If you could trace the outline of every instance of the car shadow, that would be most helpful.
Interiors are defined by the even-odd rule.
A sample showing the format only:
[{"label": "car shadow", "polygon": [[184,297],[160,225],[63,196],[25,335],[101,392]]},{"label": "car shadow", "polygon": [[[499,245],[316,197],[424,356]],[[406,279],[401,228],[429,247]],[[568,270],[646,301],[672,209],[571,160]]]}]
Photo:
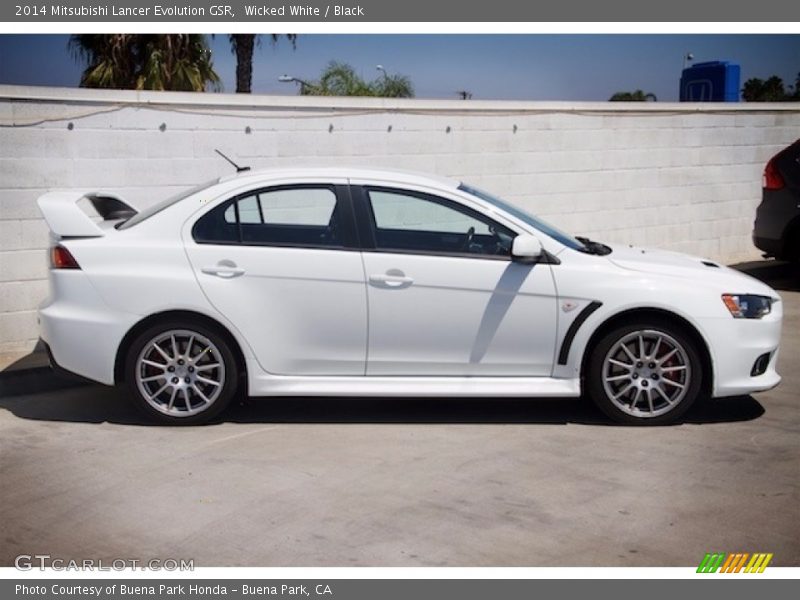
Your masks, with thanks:
[{"label": "car shadow", "polygon": [[760,280],[776,290],[796,292],[800,291],[800,263],[791,263],[773,260],[762,260],[732,265],[732,268],[752,276]]},{"label": "car shadow", "polygon": [[[210,426],[222,423],[337,424],[549,424],[557,425],[576,424],[599,426],[619,426],[600,413],[589,400],[581,398],[452,398],[277,397],[273,398],[239,398]],[[102,386],[86,386],[62,391],[57,394],[42,394],[0,398],[0,408],[9,411],[18,418],[45,421],[152,426],[152,422],[141,415],[121,392]],[[759,418],[766,410],[751,395],[721,400],[707,400],[699,403],[678,423],[703,424],[747,421]]]},{"label": "car shadow", "polygon": [[[319,398],[301,397],[297,398],[248,398],[239,402],[223,415],[225,421],[244,423],[302,423],[407,424],[569,424],[620,426],[604,415],[586,398]],[[700,403],[685,416],[682,422],[695,424],[754,420],[765,413],[763,406],[750,395],[721,401],[711,400]]]}]

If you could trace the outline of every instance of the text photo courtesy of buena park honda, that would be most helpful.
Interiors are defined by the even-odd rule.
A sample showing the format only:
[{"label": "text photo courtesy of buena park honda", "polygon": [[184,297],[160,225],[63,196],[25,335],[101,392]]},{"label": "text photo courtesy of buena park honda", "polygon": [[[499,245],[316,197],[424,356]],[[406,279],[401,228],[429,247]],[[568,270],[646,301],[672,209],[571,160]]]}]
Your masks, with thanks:
[{"label": "text photo courtesy of buena park honda", "polygon": [[0,564],[26,570],[80,562],[204,566],[676,566],[703,572],[756,572],[800,563],[798,494],[800,302],[800,35],[436,35],[80,33],[0,36],[0,522]]}]

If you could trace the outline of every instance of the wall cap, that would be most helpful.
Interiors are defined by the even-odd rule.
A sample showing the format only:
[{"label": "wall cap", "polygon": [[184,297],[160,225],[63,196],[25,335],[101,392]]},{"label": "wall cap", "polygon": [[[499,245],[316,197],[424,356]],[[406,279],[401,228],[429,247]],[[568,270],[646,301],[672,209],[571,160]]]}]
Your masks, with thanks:
[{"label": "wall cap", "polygon": [[305,111],[340,111],[417,113],[499,114],[573,113],[578,114],[688,114],[699,113],[734,114],[757,113],[800,113],[800,102],[762,103],[595,102],[478,100],[404,99],[349,97],[323,97],[288,95],[235,94],[185,92],[169,92],[28,86],[0,85],[0,101],[47,102],[57,104],[114,105],[148,107],[185,107],[235,109],[259,109]]}]

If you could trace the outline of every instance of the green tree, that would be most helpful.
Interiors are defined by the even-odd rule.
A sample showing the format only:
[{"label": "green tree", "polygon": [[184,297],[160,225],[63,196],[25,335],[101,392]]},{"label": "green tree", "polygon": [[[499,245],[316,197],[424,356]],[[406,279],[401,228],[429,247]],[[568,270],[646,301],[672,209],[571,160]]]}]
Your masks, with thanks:
[{"label": "green tree", "polygon": [[357,74],[351,65],[335,61],[331,61],[323,71],[318,82],[304,82],[300,89],[302,95],[331,96],[353,96],[396,97],[409,98],[414,96],[413,84],[407,76],[401,75],[384,75],[372,81],[367,81]]},{"label": "green tree", "polygon": [[[252,85],[253,59],[255,47],[260,44],[260,36],[253,34],[230,34],[229,39],[232,51],[236,57],[236,93],[251,93]],[[287,39],[292,43],[292,48],[296,47],[297,34],[286,34]],[[279,34],[269,34],[272,44],[277,44],[280,38]]]},{"label": "green tree", "polygon": [[220,79],[214,70],[210,51],[205,36],[197,34],[78,34],[70,37],[69,46],[75,57],[87,65],[81,76],[81,87],[149,90],[204,91],[209,87],[216,91],[220,89]]},{"label": "green tree", "polygon": [[655,94],[650,93],[646,93],[639,89],[633,92],[617,92],[610,97],[609,101],[657,101]]}]

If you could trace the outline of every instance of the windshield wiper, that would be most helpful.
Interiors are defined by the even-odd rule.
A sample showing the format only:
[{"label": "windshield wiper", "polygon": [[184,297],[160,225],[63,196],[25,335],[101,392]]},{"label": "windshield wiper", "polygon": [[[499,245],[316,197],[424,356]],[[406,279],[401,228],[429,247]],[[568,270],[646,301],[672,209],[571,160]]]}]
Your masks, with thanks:
[{"label": "windshield wiper", "polygon": [[612,251],[610,247],[601,243],[589,239],[585,237],[576,236],[576,239],[581,242],[584,246],[586,253],[604,256],[610,254]]}]

